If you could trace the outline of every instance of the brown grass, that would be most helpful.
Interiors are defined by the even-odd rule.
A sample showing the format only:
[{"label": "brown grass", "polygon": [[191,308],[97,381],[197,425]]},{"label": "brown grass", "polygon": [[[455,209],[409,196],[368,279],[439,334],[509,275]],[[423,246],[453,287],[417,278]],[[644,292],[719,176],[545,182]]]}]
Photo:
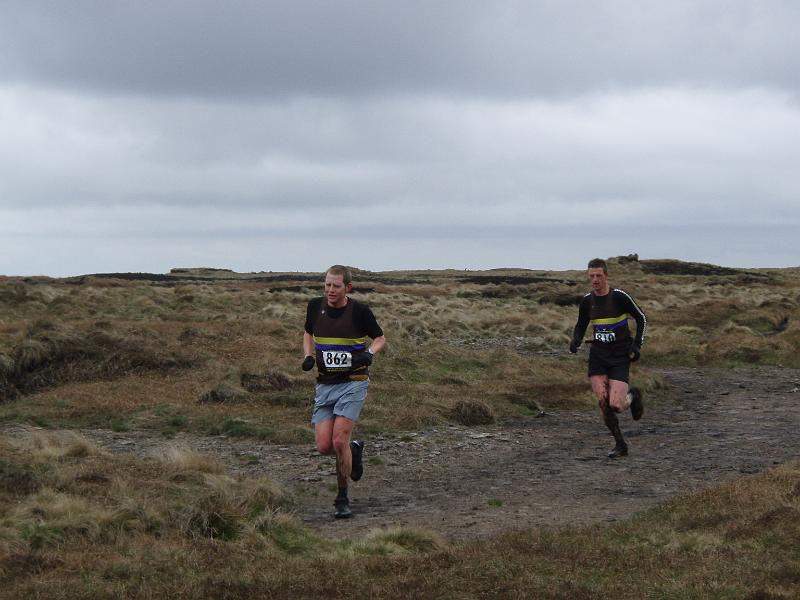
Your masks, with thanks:
[{"label": "brown grass", "polygon": [[[292,497],[267,479],[230,476],[216,461],[177,447],[149,460],[108,456],[80,437],[43,430],[17,446],[0,439],[0,582],[7,598],[161,598],[344,597],[355,592],[366,597],[477,598],[793,598],[799,583],[800,466],[790,464],[768,474],[675,500],[631,520],[613,525],[555,531],[522,531],[464,544],[449,544],[430,532],[414,530],[381,531],[361,540],[338,543],[317,538],[291,515]],[[299,371],[305,303],[320,289],[304,275],[278,274],[279,279],[226,273],[184,271],[171,280],[0,278],[0,420],[11,425],[147,429],[256,436],[268,442],[309,444],[313,375]],[[478,406],[497,419],[532,418],[538,410],[595,409],[585,378],[585,355],[571,356],[566,351],[577,311],[573,303],[587,288],[583,271],[552,273],[501,269],[493,272],[431,272],[359,273],[359,297],[372,304],[390,343],[377,358],[360,428],[377,432],[413,430],[458,419],[455,406]],[[649,316],[650,334],[632,377],[658,402],[664,383],[648,369],[654,366],[772,364],[800,367],[800,270],[729,273],[661,263],[646,269],[637,260],[612,264],[612,283],[633,293]],[[202,395],[225,384],[240,393],[235,402],[197,402]]]},{"label": "brown grass", "polygon": [[[317,292],[306,274],[277,274],[266,276],[185,270],[153,281],[94,277],[68,283],[47,278],[0,281],[0,398],[0,419],[48,425],[146,428],[210,431],[227,417],[251,423],[250,434],[276,440],[294,428],[307,426],[314,377],[298,370],[305,303]],[[588,407],[585,382],[585,356],[572,357],[565,352],[577,314],[573,301],[587,290],[583,271],[555,273],[497,269],[490,272],[429,272],[361,273],[358,298],[369,301],[385,330],[390,344],[375,362],[373,381],[362,424],[374,430],[400,430],[457,420],[456,402],[483,402],[497,419],[527,417],[534,411]],[[647,367],[672,364],[697,365],[777,364],[800,367],[800,275],[791,269],[699,275],[695,265],[671,271],[690,274],[653,274],[635,260],[613,263],[611,282],[630,291],[648,313],[650,327],[642,358],[633,373],[646,390],[653,382]]]},{"label": "brown grass", "polygon": [[83,330],[57,325],[50,321],[39,320],[33,323],[26,332],[24,337],[0,362],[0,375],[4,387],[11,386],[11,390],[5,399],[14,399],[19,393],[25,394],[75,381],[83,381],[97,379],[112,379],[121,375],[151,371],[166,371],[193,366],[192,361],[187,357],[165,351],[160,347],[143,339],[110,334],[103,329],[96,328]]},{"label": "brown grass", "polygon": [[218,459],[207,455],[202,454],[189,448],[175,446],[171,446],[163,454],[153,457],[163,462],[177,473],[183,473],[189,471],[211,474],[220,474],[224,472],[224,467]]},{"label": "brown grass", "polygon": [[493,412],[490,406],[484,402],[477,400],[458,400],[453,408],[452,415],[453,419],[458,423],[469,426],[478,425],[484,425],[493,423],[495,419]]},{"label": "brown grass", "polygon": [[52,468],[37,455],[39,443],[31,439],[15,447],[0,442],[0,483],[15,473],[34,472],[36,483],[24,489],[0,486],[0,572],[4,598],[147,597],[193,598],[314,597],[347,597],[357,584],[360,595],[385,598],[528,598],[541,598],[748,597],[793,598],[800,580],[800,560],[797,543],[800,533],[800,465],[789,464],[763,475],[743,478],[731,484],[679,497],[624,522],[592,527],[510,532],[492,539],[453,544],[424,529],[377,530],[359,540],[336,542],[318,539],[290,516],[291,498],[269,479],[232,477],[205,462],[202,457],[179,449],[151,462],[96,454],[60,455],[58,468]]}]

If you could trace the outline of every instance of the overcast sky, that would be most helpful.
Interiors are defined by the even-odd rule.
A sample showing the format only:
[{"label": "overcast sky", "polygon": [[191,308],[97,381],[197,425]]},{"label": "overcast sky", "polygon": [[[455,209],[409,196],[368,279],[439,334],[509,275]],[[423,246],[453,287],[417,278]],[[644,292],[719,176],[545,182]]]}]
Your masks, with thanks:
[{"label": "overcast sky", "polygon": [[367,269],[524,267],[535,269],[582,269],[589,258],[638,253],[641,258],[674,258],[743,267],[800,266],[800,67],[800,2],[788,1],[408,1],[79,1],[0,0],[0,274],[57,276],[120,271],[166,272],[173,267],[209,266],[245,271],[321,271],[335,262]]}]

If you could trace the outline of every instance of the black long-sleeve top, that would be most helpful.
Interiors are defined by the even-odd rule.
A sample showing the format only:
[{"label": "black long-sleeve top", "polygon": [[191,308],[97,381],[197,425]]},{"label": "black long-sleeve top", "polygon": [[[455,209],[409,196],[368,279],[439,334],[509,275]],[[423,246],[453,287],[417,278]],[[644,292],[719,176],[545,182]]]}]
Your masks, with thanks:
[{"label": "black long-sleeve top", "polygon": [[592,325],[594,330],[592,335],[595,346],[611,349],[626,347],[630,344],[631,335],[628,326],[628,318],[632,317],[636,322],[636,331],[634,343],[641,348],[645,338],[647,326],[646,315],[629,294],[623,290],[614,288],[607,295],[599,296],[591,292],[585,295],[579,306],[578,320],[573,331],[573,339],[579,346],[588,326]]}]

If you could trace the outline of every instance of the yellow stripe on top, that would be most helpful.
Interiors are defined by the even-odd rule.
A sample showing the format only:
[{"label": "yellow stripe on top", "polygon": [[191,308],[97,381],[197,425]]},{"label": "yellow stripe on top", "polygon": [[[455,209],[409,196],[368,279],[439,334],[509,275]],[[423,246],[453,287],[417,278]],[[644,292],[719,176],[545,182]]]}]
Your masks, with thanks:
[{"label": "yellow stripe on top", "polygon": [[351,345],[365,344],[367,340],[366,336],[358,338],[344,338],[322,337],[314,336],[314,342],[318,344],[327,345],[340,345],[344,346]]},{"label": "yellow stripe on top", "polygon": [[611,325],[619,323],[627,320],[631,316],[627,313],[626,313],[617,317],[607,318],[594,319],[590,320],[590,325]]}]

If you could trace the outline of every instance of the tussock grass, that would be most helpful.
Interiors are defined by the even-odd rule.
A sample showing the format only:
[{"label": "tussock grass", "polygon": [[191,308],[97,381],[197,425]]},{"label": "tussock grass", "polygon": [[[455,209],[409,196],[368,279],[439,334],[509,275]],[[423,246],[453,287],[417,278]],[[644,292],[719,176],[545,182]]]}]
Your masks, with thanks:
[{"label": "tussock grass", "polygon": [[484,425],[493,423],[495,419],[493,412],[490,406],[484,402],[476,400],[458,400],[452,410],[453,419],[458,423],[469,426],[478,425]]},{"label": "tussock grass", "polygon": [[331,546],[329,550],[323,557],[328,560],[354,559],[359,556],[397,556],[420,555],[446,551],[449,547],[448,542],[441,536],[432,531],[418,528],[391,528],[374,530],[368,533],[363,539],[338,545]]},{"label": "tussock grass", "polygon": [[194,471],[202,473],[215,474],[220,474],[224,472],[224,467],[219,460],[211,456],[203,454],[186,447],[170,446],[162,453],[155,455],[154,458],[160,460],[175,471],[177,473],[188,471]]},{"label": "tussock grass", "polygon": [[24,542],[32,552],[46,548],[58,548],[71,538],[79,537],[92,541],[99,541],[102,535],[114,520],[111,512],[104,508],[93,505],[89,500],[49,489],[44,489],[34,495],[30,496],[16,506],[4,521],[5,526],[17,529],[20,541]]},{"label": "tussock grass", "polygon": [[[65,545],[89,542],[123,548],[131,535],[153,536],[150,543],[155,544],[162,538],[238,539],[242,536],[260,534],[260,544],[270,546],[270,527],[301,529],[290,513],[293,500],[290,494],[275,482],[265,477],[244,478],[228,476],[217,461],[182,448],[170,447],[156,462],[117,458],[96,453],[74,452],[75,445],[51,435],[32,435],[15,448],[6,445],[0,449],[0,551],[59,552]],[[52,457],[59,459],[59,468],[53,468]]]},{"label": "tussock grass", "polygon": [[222,380],[209,390],[205,391],[199,398],[200,403],[264,402],[275,405],[292,405],[304,401],[305,395],[298,396],[297,391],[306,387],[307,383],[303,378],[292,376],[276,369],[267,369],[261,372],[255,372],[245,369],[235,369],[225,374]]},{"label": "tussock grass", "polygon": [[250,395],[241,385],[237,378],[226,377],[226,379],[218,383],[211,389],[204,392],[197,400],[201,403],[228,403],[243,402],[250,399]]},{"label": "tussock grass", "polygon": [[[286,498],[272,483],[199,472],[197,478],[177,482],[157,465],[105,458],[116,475],[105,491],[56,490],[48,486],[17,495],[14,504],[0,504],[0,570],[6,598],[26,598],[44,594],[51,598],[142,595],[149,597],[233,598],[272,597],[319,597],[332,589],[350,589],[357,580],[362,594],[383,598],[432,597],[519,597],[572,598],[794,597],[800,576],[797,542],[800,537],[800,464],[787,464],[768,473],[674,499],[623,522],[588,527],[510,532],[490,539],[451,544],[432,531],[400,528],[374,531],[360,539],[340,542],[321,539],[303,527],[284,509]],[[0,450],[4,464],[17,463],[27,458],[4,446]]]},{"label": "tussock grass", "polygon": [[73,381],[114,378],[123,374],[153,370],[166,370],[189,367],[192,363],[188,358],[167,352],[140,339],[112,334],[102,329],[92,329],[85,331],[56,325],[49,321],[39,320],[30,326],[23,340],[13,348],[10,355],[5,355],[0,366],[0,389],[14,386],[6,399],[12,399],[17,396],[17,391],[24,394]]},{"label": "tussock grass", "polygon": [[234,539],[240,532],[244,522],[251,510],[248,496],[235,493],[232,479],[226,476],[212,475],[205,475],[203,485],[185,506],[178,516],[178,528],[187,535],[226,540]]},{"label": "tussock grass", "polygon": [[101,453],[96,445],[79,434],[69,431],[60,431],[58,432],[33,432],[30,437],[28,443],[32,456],[35,460],[44,461],[67,458],[86,457]]},{"label": "tussock grass", "polygon": [[19,495],[26,495],[38,491],[41,487],[41,482],[40,478],[30,464],[0,460],[0,494]]},{"label": "tussock grass", "polygon": [[[36,423],[45,427],[91,426],[118,429],[154,428],[169,435],[179,430],[246,435],[281,443],[307,442],[314,376],[299,371],[301,337],[306,301],[322,292],[311,274],[240,274],[188,271],[155,278],[89,277],[66,281],[43,278],[0,280],[0,404],[0,421]],[[454,405],[459,402],[485,402],[497,420],[530,417],[533,412],[592,407],[585,380],[585,354],[568,356],[567,347],[578,311],[573,302],[588,290],[584,271],[553,273],[523,270],[499,270],[487,272],[433,271],[361,274],[354,297],[371,303],[390,343],[377,358],[362,425],[373,431],[404,430],[455,421]],[[611,283],[630,291],[648,314],[649,335],[633,377],[652,383],[648,369],[652,366],[774,364],[800,367],[800,275],[794,270],[718,272],[705,266],[673,264],[645,267],[634,259],[612,263]],[[170,415],[156,414],[157,406],[170,405]]]}]

